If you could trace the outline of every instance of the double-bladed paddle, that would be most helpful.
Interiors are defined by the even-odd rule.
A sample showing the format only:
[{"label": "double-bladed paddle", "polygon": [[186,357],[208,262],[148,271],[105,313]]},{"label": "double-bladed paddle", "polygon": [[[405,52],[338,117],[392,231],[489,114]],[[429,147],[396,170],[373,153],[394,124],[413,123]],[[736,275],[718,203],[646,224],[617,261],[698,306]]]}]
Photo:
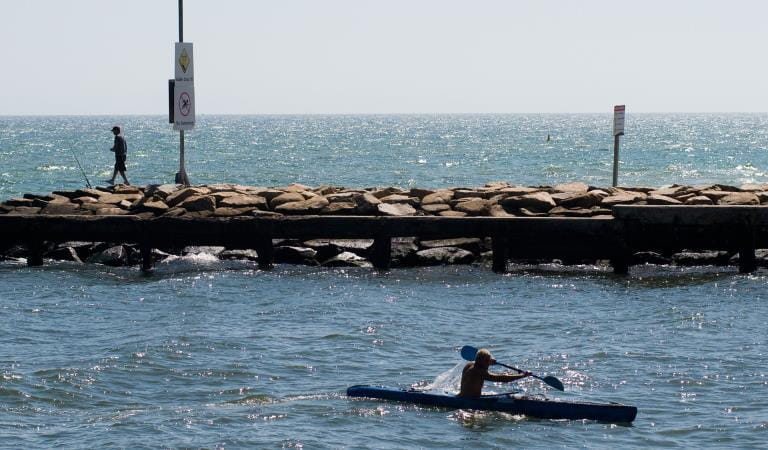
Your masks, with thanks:
[{"label": "double-bladed paddle", "polygon": [[[542,381],[549,386],[561,391],[564,391],[564,386],[562,382],[555,377],[551,376],[542,377],[532,374],[532,376]],[[465,345],[461,350],[461,354],[462,358],[468,361],[474,361],[477,355],[478,349],[469,345]],[[515,367],[496,362],[498,365],[523,373],[524,371]]]}]

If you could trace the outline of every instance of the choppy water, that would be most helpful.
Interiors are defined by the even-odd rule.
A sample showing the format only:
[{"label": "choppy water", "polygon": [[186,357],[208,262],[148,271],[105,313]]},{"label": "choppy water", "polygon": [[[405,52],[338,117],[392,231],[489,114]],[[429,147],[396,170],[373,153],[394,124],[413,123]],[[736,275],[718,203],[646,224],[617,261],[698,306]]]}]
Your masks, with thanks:
[{"label": "choppy water", "polygon": [[[762,447],[768,435],[767,271],[742,276],[733,269],[634,267],[627,278],[600,267],[518,267],[503,277],[481,266],[441,267],[387,271],[280,266],[266,273],[247,262],[219,262],[197,255],[160,264],[154,277],[143,278],[136,269],[52,262],[39,269],[8,261],[0,264],[0,446],[48,446],[403,447]],[[475,185],[498,179],[534,185],[580,179],[607,186],[610,175],[608,144],[597,138],[603,116],[486,116],[428,117],[205,117],[207,128],[190,133],[190,174],[194,182],[223,181],[276,185],[294,181],[358,186],[391,184],[424,186]],[[585,422],[535,420],[498,413],[474,413],[344,397],[349,384],[426,385],[461,363],[457,350],[464,345],[490,346],[498,360],[561,378],[567,386],[563,398],[618,401],[639,406],[639,417],[631,427]],[[93,155],[80,159],[96,180],[109,171],[109,126],[116,121],[129,127],[129,175],[138,183],[170,181],[175,171],[175,137],[160,118],[0,118],[0,197],[81,186],[79,171],[62,149],[75,148]],[[626,140],[627,184],[657,185],[674,182],[765,182],[765,115],[738,116],[641,116],[656,138]],[[547,122],[555,138],[551,148],[541,141],[541,124]],[[531,393],[547,392],[541,384],[529,380],[520,385]]]},{"label": "choppy water", "polygon": [[[201,116],[198,128],[186,134],[187,170],[193,183],[229,182],[275,186],[296,182],[312,185],[331,184],[359,187],[386,185],[432,187],[481,185],[492,180],[529,185],[550,184],[568,181],[581,181],[601,186],[611,185],[613,148],[610,114],[555,115],[275,116]],[[113,163],[111,125],[122,124],[129,145],[128,178],[139,184],[172,182],[178,169],[178,136],[160,115],[123,117],[0,117],[0,197],[83,186],[84,180],[72,153],[76,155],[93,183],[110,177]],[[622,137],[620,185],[656,186],[673,183],[723,183],[768,182],[768,114],[638,114],[627,117],[626,136]]]}]

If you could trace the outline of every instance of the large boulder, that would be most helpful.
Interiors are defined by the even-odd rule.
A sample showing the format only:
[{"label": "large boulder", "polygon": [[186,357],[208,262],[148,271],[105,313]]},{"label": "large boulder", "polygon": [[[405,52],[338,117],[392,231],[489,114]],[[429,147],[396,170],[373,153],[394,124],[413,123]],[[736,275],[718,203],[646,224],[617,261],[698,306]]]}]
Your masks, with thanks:
[{"label": "large boulder", "polygon": [[17,207],[33,207],[34,203],[35,203],[34,199],[20,198],[11,198],[3,203],[8,206]]},{"label": "large boulder", "polygon": [[473,189],[454,189],[453,192],[453,199],[472,198],[483,198],[486,193]]},{"label": "large boulder", "polygon": [[449,190],[439,190],[435,192],[427,195],[422,198],[421,202],[422,208],[424,205],[439,204],[448,204],[454,197],[454,192]]},{"label": "large boulder", "polygon": [[274,208],[274,211],[283,214],[299,215],[304,214],[316,214],[323,210],[329,204],[328,200],[321,196],[317,196],[306,200],[299,201],[280,204]]},{"label": "large boulder", "polygon": [[64,215],[87,214],[91,212],[82,210],[79,205],[71,203],[50,203],[43,207],[39,213],[45,215]]},{"label": "large boulder", "polygon": [[333,202],[323,208],[320,212],[320,214],[329,215],[355,215],[357,211],[357,207],[355,203],[349,202]]},{"label": "large boulder", "polygon": [[651,193],[647,196],[645,200],[648,205],[681,205],[682,202],[674,198],[664,195]]},{"label": "large boulder", "polygon": [[417,239],[414,237],[396,237],[391,239],[391,258],[390,265],[393,267],[408,267],[416,265],[417,261],[416,254],[419,250],[417,243]]},{"label": "large boulder", "polygon": [[315,258],[317,252],[310,248],[291,246],[278,246],[274,248],[273,255],[273,259],[275,263],[301,264],[304,265],[318,265],[318,264]]},{"label": "large boulder", "polygon": [[46,253],[44,257],[60,261],[69,261],[79,263],[83,262],[80,258],[75,249],[69,246],[57,246],[56,248]]},{"label": "large boulder", "polygon": [[116,245],[94,254],[86,260],[87,262],[101,264],[109,266],[123,266],[127,264],[129,256],[126,247],[122,245]]},{"label": "large boulder", "polygon": [[351,252],[343,252],[322,262],[321,265],[327,267],[358,267],[369,268],[373,266],[369,261]]},{"label": "large boulder", "polygon": [[124,215],[129,214],[129,211],[116,207],[105,207],[97,209],[92,213],[98,216]]},{"label": "large boulder", "polygon": [[684,251],[673,255],[672,260],[676,265],[683,266],[697,266],[726,265],[729,263],[730,255],[725,251],[708,251],[696,252]]},{"label": "large boulder", "polygon": [[388,216],[411,216],[416,214],[416,210],[408,204],[394,204],[382,203],[377,206],[377,210],[379,215]]},{"label": "large boulder", "polygon": [[463,212],[470,216],[485,216],[489,215],[490,209],[490,204],[488,200],[480,199],[474,199],[457,203],[454,207],[455,211]]},{"label": "large boulder", "polygon": [[251,207],[240,208],[222,207],[217,207],[213,212],[213,216],[218,217],[228,217],[243,216],[250,215],[255,208]]},{"label": "large boulder", "polygon": [[189,212],[208,212],[213,213],[216,207],[215,199],[209,195],[199,195],[195,196],[189,197],[178,205],[183,208]]},{"label": "large boulder", "polygon": [[223,198],[217,202],[217,206],[221,207],[242,208],[256,208],[264,210],[268,209],[266,197],[236,194]]},{"label": "large boulder", "polygon": [[156,197],[165,200],[169,196],[176,192],[180,189],[182,185],[178,184],[165,184],[161,185],[149,185],[145,190],[145,197]]},{"label": "large boulder", "polygon": [[608,194],[600,190],[594,190],[582,193],[563,200],[558,205],[565,208],[589,208],[601,204],[602,199],[608,197]]},{"label": "large boulder", "polygon": [[165,202],[169,207],[173,207],[180,204],[188,198],[193,197],[205,195],[211,192],[206,188],[201,188],[190,187],[188,188],[180,189],[170,194],[165,198]]},{"label": "large boulder", "polygon": [[169,209],[168,205],[160,200],[155,201],[148,201],[141,203],[135,210],[131,211],[137,213],[146,212],[150,212],[156,215],[161,215],[167,212]]},{"label": "large boulder", "polygon": [[605,207],[611,207],[616,205],[625,204],[631,204],[644,199],[646,194],[631,192],[621,192],[602,198],[599,204]]},{"label": "large boulder", "polygon": [[422,205],[421,209],[426,212],[432,214],[437,214],[443,211],[451,210],[450,206],[446,204],[440,203],[433,203],[435,204]]},{"label": "large boulder", "polygon": [[106,203],[116,205],[121,202],[126,201],[132,203],[137,200],[144,198],[143,194],[135,193],[126,193],[122,194],[107,194],[100,197],[98,199],[100,203]]},{"label": "large boulder", "polygon": [[475,261],[475,256],[471,252],[455,247],[441,247],[422,250],[416,253],[417,263],[421,265],[433,266],[434,265],[461,264],[470,264]]},{"label": "large boulder", "polygon": [[718,200],[716,204],[723,205],[759,205],[760,201],[758,197],[753,193],[749,192],[735,192],[728,195]]},{"label": "large boulder", "polygon": [[[337,254],[346,251],[354,253],[363,257],[367,257],[373,244],[373,239],[312,239],[314,240],[304,241],[302,245],[313,249],[322,254],[319,259],[326,259],[326,255],[333,253]],[[323,248],[327,246],[332,246],[332,249]]]},{"label": "large boulder", "polygon": [[364,194],[359,194],[354,197],[355,202],[357,207],[358,213],[364,215],[375,215],[378,211],[378,206],[382,203],[379,199],[373,195],[369,193],[362,193]]},{"label": "large boulder", "polygon": [[304,196],[297,192],[287,192],[273,198],[273,199],[269,201],[270,208],[275,211],[278,206],[288,203],[301,202],[305,200]]},{"label": "large boulder", "polygon": [[405,195],[397,194],[393,194],[380,198],[380,201],[384,203],[397,204],[408,204],[415,207],[419,205],[420,201],[418,198]]},{"label": "large boulder", "polygon": [[520,196],[513,196],[505,198],[499,202],[507,211],[525,208],[527,210],[534,212],[543,212],[548,211],[556,206],[556,205],[550,194],[545,192],[537,192],[528,194]]},{"label": "large boulder", "polygon": [[450,247],[456,247],[470,252],[474,254],[479,254],[482,250],[483,241],[478,238],[453,238],[451,239],[429,240],[422,240],[420,243],[421,247],[427,249],[431,248]]},{"label": "large boulder", "polygon": [[360,194],[357,192],[341,192],[339,193],[335,193],[324,196],[330,203],[341,202],[354,202],[354,197]]},{"label": "large boulder", "polygon": [[[590,217],[595,214],[593,212],[590,208],[568,208],[561,206],[557,206],[549,211],[548,213],[550,216],[567,217]],[[607,212],[610,213],[610,211]]]},{"label": "large boulder", "polygon": [[395,194],[404,194],[408,192],[396,187],[387,187],[385,188],[374,189],[371,193],[376,198],[380,199],[387,196]]},{"label": "large boulder", "polygon": [[447,211],[442,211],[438,213],[438,216],[445,217],[466,217],[467,213],[461,211],[449,210],[445,210]]},{"label": "large boulder", "polygon": [[422,199],[426,196],[431,194],[435,192],[435,191],[427,189],[417,188],[414,187],[409,190],[407,195],[412,196],[410,197],[415,197],[421,200]]},{"label": "large boulder", "polygon": [[711,205],[715,203],[709,198],[709,197],[701,195],[697,195],[699,196],[694,196],[689,198],[684,201],[684,204],[689,205]]},{"label": "large boulder", "polygon": [[567,193],[585,193],[589,190],[589,186],[582,182],[570,182],[572,183],[567,183],[555,185],[552,189],[556,192]]},{"label": "large boulder", "polygon": [[224,260],[239,260],[258,261],[258,255],[255,250],[247,249],[234,249],[230,250],[225,250],[218,254],[218,258]]}]

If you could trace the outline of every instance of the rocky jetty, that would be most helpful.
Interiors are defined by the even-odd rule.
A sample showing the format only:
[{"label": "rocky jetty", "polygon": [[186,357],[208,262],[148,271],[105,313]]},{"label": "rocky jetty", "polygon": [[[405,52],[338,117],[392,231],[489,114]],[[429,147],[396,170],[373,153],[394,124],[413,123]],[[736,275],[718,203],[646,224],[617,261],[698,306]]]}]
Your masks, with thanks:
[{"label": "rocky jetty", "polygon": [[[435,189],[386,187],[355,189],[327,185],[316,187],[294,184],[282,187],[259,187],[229,184],[216,184],[186,187],[177,184],[137,186],[121,185],[71,191],[57,191],[47,194],[26,194],[20,198],[12,198],[0,204],[0,215],[132,215],[147,219],[164,216],[202,218],[208,217],[310,215],[440,216],[449,217],[611,217],[614,205],[760,205],[768,202],[768,185],[743,185],[739,187],[717,184],[695,186],[673,185],[656,188],[644,187],[600,188],[578,182],[549,186],[522,186],[501,182],[493,182],[481,187],[463,187]],[[489,241],[478,239],[455,239],[436,241],[422,241],[416,237],[392,239],[393,266],[464,264],[485,260],[490,250]],[[372,244],[370,240],[275,241],[275,262],[331,266],[369,267],[370,263],[367,258]],[[115,265],[136,264],[139,258],[137,250],[129,245],[72,242],[50,246],[45,254],[47,258]],[[733,263],[732,255],[715,253],[711,255],[697,253],[672,255],[638,254],[637,258],[650,262],[684,264]],[[222,259],[256,259],[256,252],[209,247],[206,252]],[[196,252],[197,248],[157,250],[154,256],[155,260]],[[21,249],[0,249],[0,257],[12,258],[21,254]]]}]

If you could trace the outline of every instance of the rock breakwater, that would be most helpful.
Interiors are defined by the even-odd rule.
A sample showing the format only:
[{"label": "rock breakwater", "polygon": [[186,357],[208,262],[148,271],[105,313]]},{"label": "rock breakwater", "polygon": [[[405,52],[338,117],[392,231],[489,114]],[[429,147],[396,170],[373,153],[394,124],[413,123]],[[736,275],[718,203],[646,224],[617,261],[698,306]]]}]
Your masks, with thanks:
[{"label": "rock breakwater", "polygon": [[[436,189],[385,187],[357,189],[326,185],[313,188],[299,184],[277,187],[259,187],[229,184],[218,184],[184,187],[179,185],[117,186],[54,192],[47,194],[26,194],[22,197],[10,199],[0,204],[0,215],[95,215],[100,216],[131,215],[146,219],[161,217],[181,217],[196,218],[244,216],[271,217],[298,215],[493,217],[610,217],[615,205],[758,205],[768,202],[768,185],[744,185],[739,187],[716,184],[695,186],[673,185],[656,188],[600,188],[577,182],[550,186],[520,186],[500,181],[469,189],[464,187]],[[392,266],[463,264],[489,260],[491,243],[486,239],[469,238],[438,240],[422,240],[417,237],[392,239]],[[330,266],[368,267],[373,240],[275,240],[274,262]],[[123,244],[69,242],[47,245],[44,254],[46,258],[114,265],[130,265],[139,263],[139,252],[134,246]],[[219,247],[204,248],[189,247],[156,249],[152,256],[156,262],[177,255],[204,253],[223,259],[255,260],[257,256],[253,250],[230,250]],[[685,264],[729,264],[734,262],[733,255],[720,253],[676,255],[638,254],[637,258],[651,262]],[[23,248],[0,249],[0,256],[7,258],[21,257]]]}]

